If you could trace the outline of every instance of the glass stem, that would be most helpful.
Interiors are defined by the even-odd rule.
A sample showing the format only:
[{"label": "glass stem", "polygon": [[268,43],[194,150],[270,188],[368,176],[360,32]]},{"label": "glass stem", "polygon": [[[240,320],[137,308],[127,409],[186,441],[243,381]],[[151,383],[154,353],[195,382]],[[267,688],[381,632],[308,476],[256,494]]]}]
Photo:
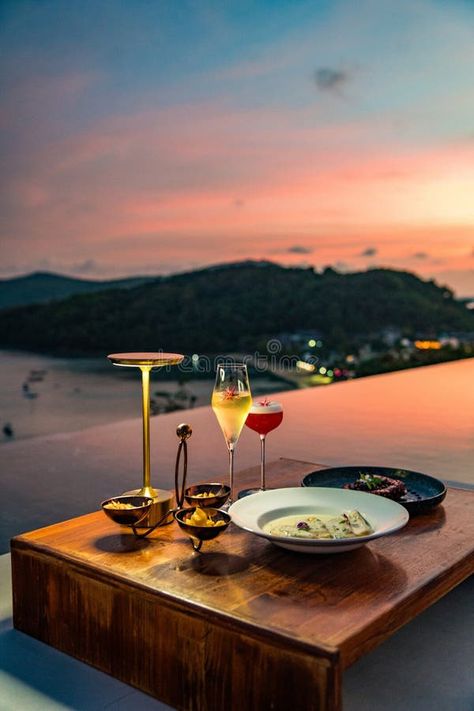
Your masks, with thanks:
[{"label": "glass stem", "polygon": [[260,435],[261,447],[261,490],[264,491],[266,490],[265,469],[265,448],[266,436],[263,434]]},{"label": "glass stem", "polygon": [[228,445],[229,457],[229,484],[230,488],[229,505],[234,501],[234,458],[235,446],[233,442]]}]

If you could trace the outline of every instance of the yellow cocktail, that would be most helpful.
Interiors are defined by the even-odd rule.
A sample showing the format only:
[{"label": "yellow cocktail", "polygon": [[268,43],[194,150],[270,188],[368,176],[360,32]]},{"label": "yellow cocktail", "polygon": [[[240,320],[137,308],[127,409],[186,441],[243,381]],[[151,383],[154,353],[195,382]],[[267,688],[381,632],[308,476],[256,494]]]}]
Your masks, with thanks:
[{"label": "yellow cocktail", "polygon": [[211,404],[222,430],[227,443],[234,444],[238,441],[242,429],[252,405],[252,399],[249,391],[236,392],[232,392],[229,388],[230,392],[213,392]]},{"label": "yellow cocktail", "polygon": [[234,453],[235,447],[248,414],[252,405],[252,401],[248,379],[247,367],[244,363],[220,364],[217,369],[216,380],[212,396],[211,404],[225,438],[229,454],[230,487],[231,491],[226,507],[230,506],[233,500],[233,485]]}]

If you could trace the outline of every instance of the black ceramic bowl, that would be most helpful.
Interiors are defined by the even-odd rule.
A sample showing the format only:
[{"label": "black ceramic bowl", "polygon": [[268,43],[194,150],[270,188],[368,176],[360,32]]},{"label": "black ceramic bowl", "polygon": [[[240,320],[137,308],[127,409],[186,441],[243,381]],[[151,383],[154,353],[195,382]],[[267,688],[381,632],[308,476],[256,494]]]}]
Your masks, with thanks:
[{"label": "black ceramic bowl", "polygon": [[[121,495],[110,498],[102,502],[101,505],[104,512],[111,520],[120,525],[136,525],[147,515],[150,509],[154,499],[144,496]],[[111,506],[112,502],[131,505],[134,508],[115,508]]]},{"label": "black ceramic bowl", "polygon": [[[227,500],[230,494],[230,487],[220,483],[213,482],[211,483],[203,483],[190,486],[185,490],[184,495],[185,501],[191,506],[196,506],[208,508],[221,508]],[[208,494],[213,494],[210,496],[202,496],[203,493]]]},{"label": "black ceramic bowl", "polygon": [[427,512],[444,500],[447,490],[444,482],[425,474],[408,470],[374,466],[343,466],[345,467],[330,468],[319,470],[306,475],[300,484],[305,487],[323,487],[344,488],[345,484],[352,483],[358,479],[361,473],[384,476],[402,481],[406,485],[407,493],[396,501],[408,510],[411,515]]},{"label": "black ceramic bowl", "polygon": [[[205,507],[191,507],[193,508],[184,508],[180,509],[174,513],[175,519],[180,527],[192,540],[195,549],[199,550],[203,541],[207,541],[215,538],[221,533],[226,530],[232,518],[226,513],[218,509]],[[197,508],[199,508],[209,517],[214,521],[223,521],[222,525],[210,526],[196,525],[188,522]]]}]

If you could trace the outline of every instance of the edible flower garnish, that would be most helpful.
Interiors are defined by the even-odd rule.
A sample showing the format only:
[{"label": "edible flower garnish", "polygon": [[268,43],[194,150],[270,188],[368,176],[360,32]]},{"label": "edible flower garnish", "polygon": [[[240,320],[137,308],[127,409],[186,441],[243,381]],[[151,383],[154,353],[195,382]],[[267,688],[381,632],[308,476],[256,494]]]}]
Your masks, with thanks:
[{"label": "edible flower garnish", "polygon": [[297,529],[302,530],[309,531],[310,529],[310,527],[308,523],[304,521],[302,521],[297,523]]},{"label": "edible flower garnish", "polygon": [[260,406],[264,406],[266,407],[270,405],[271,403],[271,401],[267,398],[265,397],[264,399],[259,401],[258,404]]},{"label": "edible flower garnish", "polygon": [[222,397],[224,401],[227,400],[231,400],[238,396],[238,394],[237,390],[235,386],[231,386],[227,388],[222,393]]}]

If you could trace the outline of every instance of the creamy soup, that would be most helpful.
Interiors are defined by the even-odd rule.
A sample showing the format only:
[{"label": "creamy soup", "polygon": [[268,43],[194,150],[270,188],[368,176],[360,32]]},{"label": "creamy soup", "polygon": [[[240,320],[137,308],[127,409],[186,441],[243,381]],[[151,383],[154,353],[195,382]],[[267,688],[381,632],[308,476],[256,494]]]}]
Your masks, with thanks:
[{"label": "creamy soup", "polygon": [[267,533],[276,536],[327,540],[365,536],[373,533],[374,529],[359,511],[346,511],[339,514],[320,514],[290,515],[276,519],[266,524],[263,529]]}]

